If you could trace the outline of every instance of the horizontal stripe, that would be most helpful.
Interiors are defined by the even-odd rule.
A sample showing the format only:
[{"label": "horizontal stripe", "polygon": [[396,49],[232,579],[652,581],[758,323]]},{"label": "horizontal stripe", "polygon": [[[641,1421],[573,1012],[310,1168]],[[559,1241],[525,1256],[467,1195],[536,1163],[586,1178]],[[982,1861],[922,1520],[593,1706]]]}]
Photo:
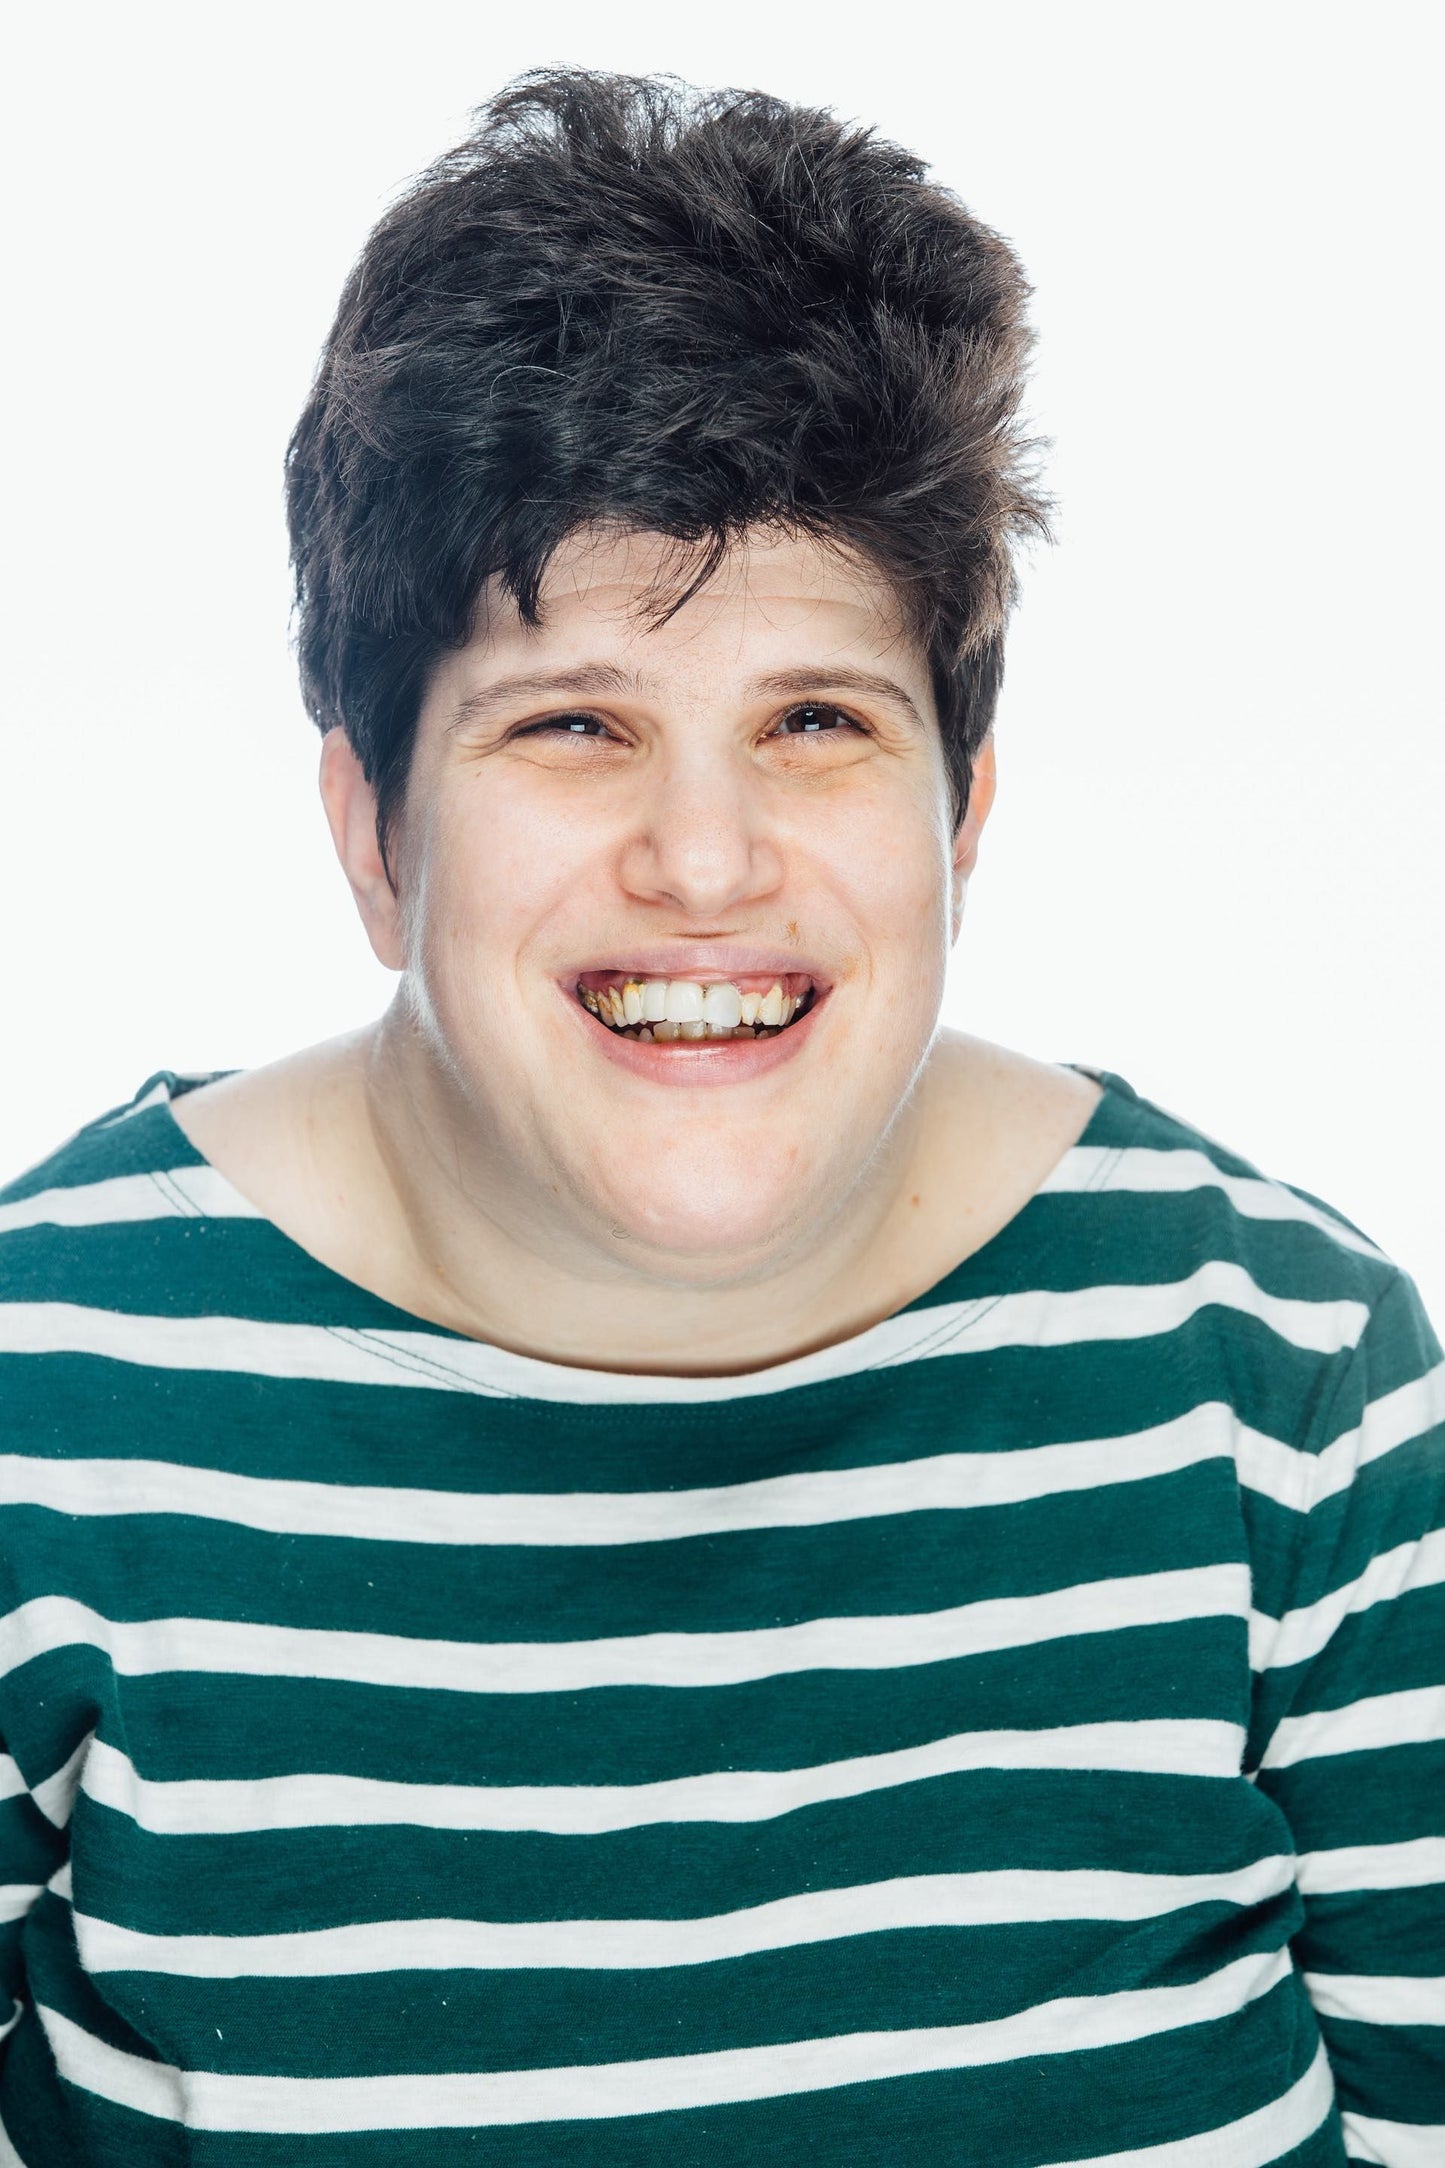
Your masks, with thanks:
[{"label": "horizontal stripe", "polygon": [[1445,1837],[1427,1837],[1394,1843],[1340,1847],[1301,1854],[1297,1859],[1296,1878],[1302,1893],[1311,1896],[1445,1884]]},{"label": "horizontal stripe", "polygon": [[1407,1593],[1445,1583],[1445,1527],[1412,1541],[1375,1555],[1361,1574],[1309,1605],[1288,1612],[1276,1620],[1255,1612],[1251,1618],[1250,1657],[1255,1670],[1290,1667],[1322,1652],[1344,1619]]},{"label": "horizontal stripe", "polygon": [[25,1781],[14,1758],[5,1753],[0,1753],[0,1800],[23,1795],[27,1789]]},{"label": "horizontal stripe", "polygon": [[1384,1254],[1361,1233],[1280,1183],[1261,1176],[1228,1174],[1202,1151],[1193,1147],[1166,1149],[1138,1146],[1119,1147],[1078,1145],[1071,1150],[1041,1186],[1038,1194],[1070,1194],[1098,1189],[1155,1194],[1181,1194],[1205,1188],[1219,1192],[1243,1219],[1311,1225],[1341,1246],[1376,1259]]},{"label": "horizontal stripe", "polygon": [[1241,1725],[1194,1718],[1084,1724],[1033,1731],[964,1732],[914,1747],[788,1770],[723,1770],[634,1785],[477,1786],[411,1783],[327,1772],[252,1779],[151,1779],[140,1776],[126,1755],[101,1740],[92,1741],[82,1781],[85,1794],[157,1835],[219,1835],[307,1827],[404,1825],[453,1830],[523,1831],[567,1835],[600,1834],[670,1822],[747,1822],[772,1819],[802,1808],[958,1773],[989,1769],[1084,1770],[1232,1779],[1239,1775],[1245,1733]]},{"label": "horizontal stripe", "polygon": [[625,2116],[756,2100],[913,2075],[1121,2045],[1228,2016],[1268,1992],[1292,1971],[1288,1950],[1239,1958],[1197,1983],[1051,2001],[1005,2018],[961,2025],[854,2034],[627,2062],[517,2071],[319,2079],[177,2070],[115,2049],[43,2003],[38,2009],[61,2073],[69,2082],[123,2106],[202,2130],[289,2134],[481,2127]]},{"label": "horizontal stripe", "polygon": [[1167,1423],[1115,1435],[993,1452],[951,1453],[695,1489],[559,1493],[476,1493],[254,1477],[176,1461],[0,1455],[0,1497],[8,1504],[31,1505],[86,1518],[125,1514],[174,1514],[226,1522],[266,1532],[459,1546],[602,1546],[778,1528],[824,1525],[909,1512],[969,1509],[1038,1500],[1097,1487],[1145,1480],[1233,1454],[1243,1484],[1298,1512],[1348,1488],[1359,1467],[1445,1421],[1445,1365],[1373,1403],[1364,1423],[1315,1456],[1241,1425],[1225,1402],[1204,1403]]},{"label": "horizontal stripe", "polygon": [[0,1885],[0,1922],[11,1922],[24,1916],[42,1892],[43,1885],[9,1883]]},{"label": "horizontal stripe", "polygon": [[1285,1718],[1279,1723],[1262,1757],[1263,1767],[1282,1768],[1316,1758],[1445,1739],[1445,1686],[1435,1686],[1366,1697],[1343,1706]]},{"label": "horizontal stripe", "polygon": [[1228,2124],[1181,2139],[1053,2163],[1049,2168],[1268,2168],[1311,2136],[1331,2113],[1335,2099],[1333,2079],[1322,2043],[1304,2075],[1277,2100]]},{"label": "horizontal stripe", "polygon": [[42,1225],[72,1228],[134,1223],[176,1217],[241,1218],[260,1219],[261,1213],[210,1165],[194,1165],[110,1178],[93,1183],[47,1190],[0,1205],[0,1235]]},{"label": "horizontal stripe", "polygon": [[946,1354],[967,1335],[970,1352],[1127,1340],[1169,1333],[1212,1304],[1249,1315],[1295,1348],[1331,1354],[1356,1345],[1369,1315],[1367,1304],[1348,1299],[1310,1300],[1271,1295],[1241,1266],[1229,1260],[1208,1260],[1180,1282],[1132,1286],[1091,1286],[1070,1292],[1037,1290],[901,1312],[867,1331],[806,1357],[734,1376],[672,1377],[589,1370],[538,1360],[436,1331],[362,1329],[260,1321],[237,1317],[158,1317],[62,1303],[16,1303],[0,1306],[0,1349],[19,1354],[78,1353],[155,1368],[224,1371],[365,1385],[408,1386],[586,1404],[729,1402]]},{"label": "horizontal stripe", "polygon": [[1064,1637],[1241,1613],[1249,1580],[1244,1564],[1226,1563],[1087,1583],[1030,1597],[991,1599],[934,1612],[815,1619],[784,1627],[710,1633],[661,1632],[569,1642],[471,1642],[196,1618],[115,1621],[67,1597],[38,1597],[0,1619],[0,1675],[54,1649],[87,1644],[102,1650],[119,1675],[197,1671],[344,1680],[390,1686],[478,1693],[570,1692],[621,1685],[690,1688],[735,1684],[809,1670],[875,1670],[922,1665]]},{"label": "horizontal stripe", "polygon": [[1398,1975],[1347,1974],[1331,1972],[1307,1972],[1304,1977],[1306,1987],[1321,2016],[1376,2025],[1445,2026],[1445,1978]]},{"label": "horizontal stripe", "polygon": [[1276,1855],[1227,1875],[1180,1876],[1072,1870],[1045,1873],[1020,1871],[907,1877],[858,1887],[823,1889],[712,1917],[493,1922],[457,1919],[398,1919],[279,1934],[165,1935],[143,1933],[91,1916],[75,1916],[83,1967],[92,1974],[133,1969],[199,1978],[312,1977],[392,1971],[541,1968],[646,1969],[706,1964],[808,1944],[907,1929],[1091,1920],[1142,1920],[1200,1904],[1258,1905],[1290,1887],[1292,1860]]},{"label": "horizontal stripe", "polygon": [[1438,2168],[1445,2159],[1445,2124],[1410,2124],[1346,2111],[1341,2115],[1346,2149],[1351,2158],[1374,2164],[1379,2168]]},{"label": "horizontal stripe", "polygon": [[1236,1427],[1231,1409],[1217,1401],[1142,1432],[995,1452],[957,1452],[696,1489],[632,1492],[477,1494],[254,1477],[169,1461],[0,1455],[0,1498],[78,1516],[170,1513],[223,1521],[267,1532],[458,1546],[601,1546],[678,1540],[695,1536],[826,1525],[904,1513],[967,1509],[1023,1502],[1168,1474],[1231,1453]]}]

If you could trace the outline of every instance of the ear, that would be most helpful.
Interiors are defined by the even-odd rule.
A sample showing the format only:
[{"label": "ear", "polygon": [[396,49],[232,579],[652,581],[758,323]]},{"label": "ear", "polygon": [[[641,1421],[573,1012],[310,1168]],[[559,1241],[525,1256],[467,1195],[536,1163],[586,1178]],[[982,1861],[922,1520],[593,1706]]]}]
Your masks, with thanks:
[{"label": "ear", "polygon": [[993,803],[996,790],[996,771],[994,738],[991,730],[974,758],[968,807],[955,835],[953,857],[953,935],[956,940],[960,928],[967,885],[976,864],[979,840]]},{"label": "ear", "polygon": [[321,794],[333,841],[372,947],[380,963],[393,970],[402,971],[405,961],[401,935],[399,901],[382,859],[377,835],[375,794],[343,729],[335,726],[323,737],[319,780]]}]

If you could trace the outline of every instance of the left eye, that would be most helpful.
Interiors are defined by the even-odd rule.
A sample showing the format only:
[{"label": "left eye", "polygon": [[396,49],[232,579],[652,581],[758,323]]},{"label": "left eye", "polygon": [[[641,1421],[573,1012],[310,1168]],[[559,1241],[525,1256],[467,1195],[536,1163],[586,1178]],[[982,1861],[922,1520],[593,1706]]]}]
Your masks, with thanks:
[{"label": "left eye", "polygon": [[840,728],[857,728],[850,718],[834,707],[815,703],[806,703],[790,711],[782,719],[778,727],[780,733],[789,735],[820,734]]}]

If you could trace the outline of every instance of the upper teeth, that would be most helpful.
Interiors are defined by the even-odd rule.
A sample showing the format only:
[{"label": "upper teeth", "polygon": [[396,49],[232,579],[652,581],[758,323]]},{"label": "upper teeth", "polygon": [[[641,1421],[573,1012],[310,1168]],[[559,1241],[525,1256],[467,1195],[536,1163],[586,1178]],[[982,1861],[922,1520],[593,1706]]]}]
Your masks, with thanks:
[{"label": "upper teeth", "polygon": [[620,985],[597,988],[578,986],[579,998],[592,1013],[616,1029],[640,1027],[659,1037],[731,1036],[740,1027],[750,1034],[753,1027],[777,1028],[793,1021],[806,995],[788,995],[776,981],[765,992],[741,990],[729,981],[701,983],[688,980],[629,980]]}]

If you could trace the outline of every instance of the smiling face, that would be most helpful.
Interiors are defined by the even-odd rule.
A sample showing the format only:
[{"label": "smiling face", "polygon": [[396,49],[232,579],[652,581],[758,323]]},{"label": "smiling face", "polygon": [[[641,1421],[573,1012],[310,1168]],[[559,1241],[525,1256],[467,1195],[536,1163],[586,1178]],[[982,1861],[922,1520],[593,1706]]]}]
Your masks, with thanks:
[{"label": "smiling face", "polygon": [[616,535],[569,541],[551,563],[537,630],[524,626],[511,604],[489,597],[472,641],[437,664],[420,715],[404,807],[393,835],[394,896],[372,839],[370,795],[340,731],[327,739],[323,785],[339,847],[378,956],[407,975],[400,1013],[430,1121],[446,1125],[471,1173],[469,1198],[538,1246],[683,1284],[725,1284],[784,1264],[879,1180],[879,1148],[904,1106],[934,1034],[961,893],[992,792],[991,746],[978,765],[970,813],[956,836],[925,655],[902,631],[887,584],[814,542],[759,536],[663,626],[647,619],[648,594],[673,561],[659,537]]}]

